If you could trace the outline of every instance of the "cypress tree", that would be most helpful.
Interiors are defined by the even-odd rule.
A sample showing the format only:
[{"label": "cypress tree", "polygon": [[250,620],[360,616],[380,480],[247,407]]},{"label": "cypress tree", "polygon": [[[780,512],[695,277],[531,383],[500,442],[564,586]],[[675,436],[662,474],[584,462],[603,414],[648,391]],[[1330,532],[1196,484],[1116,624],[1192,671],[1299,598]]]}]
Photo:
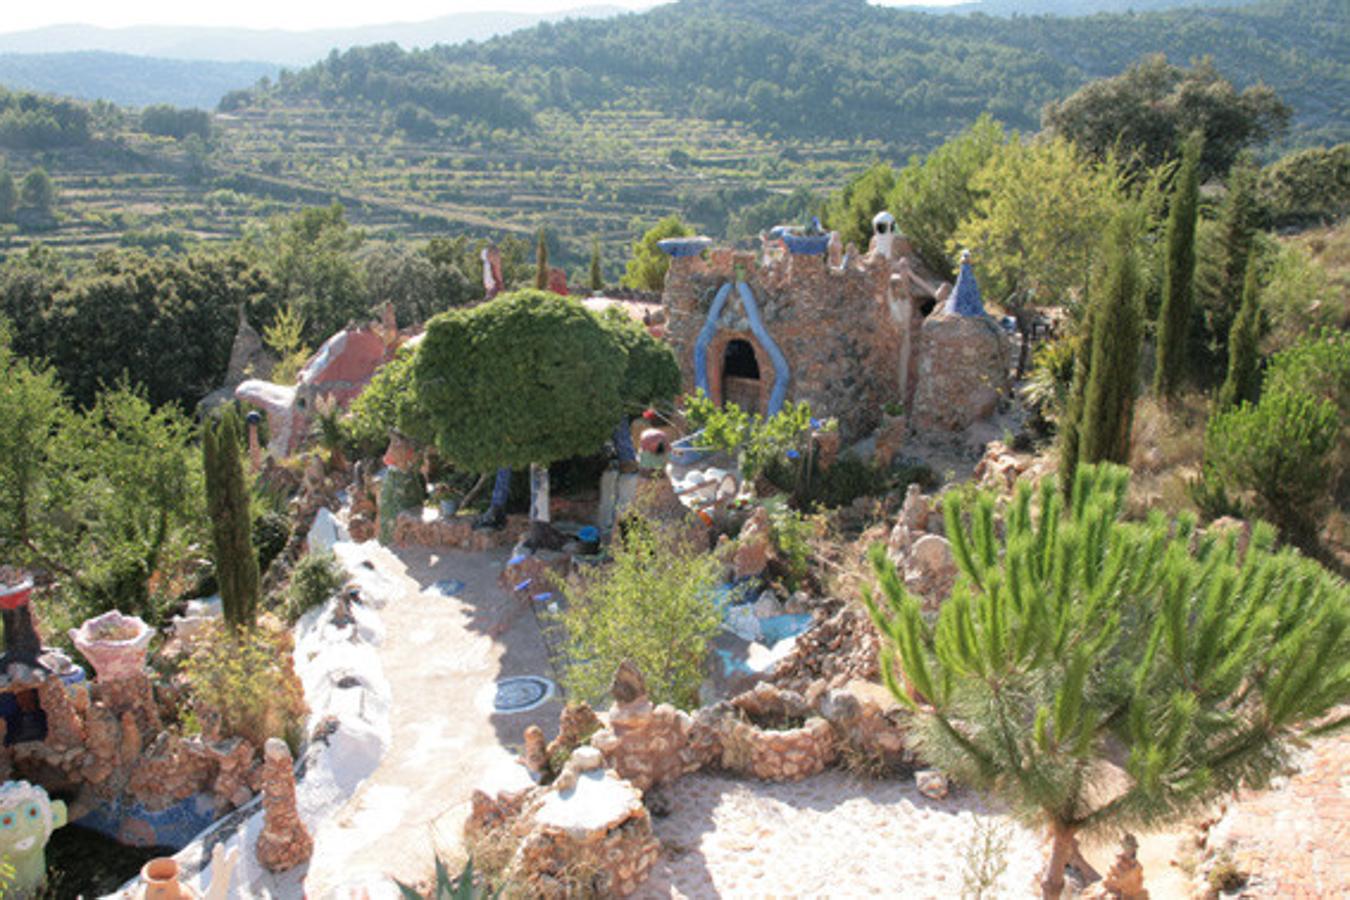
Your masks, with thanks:
[{"label": "cypress tree", "polygon": [[18,190],[15,184],[13,177],[8,170],[0,169],[0,222],[8,222],[12,220],[18,206]]},{"label": "cypress tree", "polygon": [[260,590],[260,578],[257,558],[251,539],[251,522],[249,499],[240,452],[241,432],[238,414],[232,408],[223,413],[215,424],[207,423],[203,430],[204,469],[208,511],[211,521],[215,566],[225,621],[233,628],[250,627],[254,624],[256,606]]},{"label": "cypress tree", "polygon": [[1223,243],[1224,261],[1222,280],[1223,297],[1226,302],[1225,311],[1233,316],[1245,297],[1245,281],[1260,214],[1256,189],[1257,169],[1245,158],[1233,167],[1229,177],[1228,192],[1220,217],[1220,225]]},{"label": "cypress tree", "polygon": [[1081,429],[1091,362],[1093,334],[1091,308],[1088,308],[1083,326],[1082,337],[1075,352],[1074,370],[1060,431],[1060,452],[1059,473],[1066,490],[1072,482],[1079,458],[1081,438]]},{"label": "cypress tree", "polygon": [[1157,327],[1157,365],[1153,389],[1161,396],[1172,397],[1179,388],[1183,373],[1187,340],[1193,305],[1195,261],[1195,234],[1198,208],[1199,162],[1204,139],[1198,131],[1186,141],[1175,190],[1173,194],[1166,232],[1167,247],[1164,272],[1163,296]]},{"label": "cypress tree", "polygon": [[600,244],[598,239],[593,239],[593,242],[589,273],[590,287],[593,291],[601,291],[605,288],[602,266]]},{"label": "cypress tree", "polygon": [[1128,462],[1143,314],[1138,267],[1133,245],[1133,234],[1126,216],[1118,216],[1108,231],[1104,247],[1105,275],[1095,302],[1096,311],[1092,318],[1092,353],[1084,396],[1082,416],[1078,425],[1079,463]]},{"label": "cypress tree", "polygon": [[1218,406],[1220,410],[1231,408],[1245,401],[1255,403],[1260,384],[1258,357],[1259,319],[1259,282],[1255,257],[1248,259],[1241,306],[1230,331],[1228,339],[1229,354],[1227,375],[1219,393]]},{"label": "cypress tree", "polygon": [[547,290],[549,285],[549,259],[545,231],[541,228],[538,233],[537,241],[536,260],[535,288],[539,290]]}]

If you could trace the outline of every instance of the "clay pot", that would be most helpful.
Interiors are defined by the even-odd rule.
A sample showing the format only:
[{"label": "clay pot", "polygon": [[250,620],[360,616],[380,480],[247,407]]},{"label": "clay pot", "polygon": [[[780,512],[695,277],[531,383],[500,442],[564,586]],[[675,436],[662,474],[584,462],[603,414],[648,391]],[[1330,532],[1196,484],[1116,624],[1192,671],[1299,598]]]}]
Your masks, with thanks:
[{"label": "clay pot", "polygon": [[15,610],[27,604],[33,588],[33,583],[31,579],[25,579],[15,584],[7,585],[0,582],[0,609],[7,610]]},{"label": "clay pot", "polygon": [[144,888],[141,896],[147,900],[195,900],[199,896],[196,891],[181,884],[179,880],[180,872],[179,865],[174,859],[165,857],[153,859],[146,863],[141,870],[141,876]]},{"label": "clay pot", "polygon": [[140,617],[124,615],[114,610],[85,621],[79,629],[73,629],[68,633],[77,648],[92,664],[100,680],[115,680],[139,673],[143,668],[153,630]]}]

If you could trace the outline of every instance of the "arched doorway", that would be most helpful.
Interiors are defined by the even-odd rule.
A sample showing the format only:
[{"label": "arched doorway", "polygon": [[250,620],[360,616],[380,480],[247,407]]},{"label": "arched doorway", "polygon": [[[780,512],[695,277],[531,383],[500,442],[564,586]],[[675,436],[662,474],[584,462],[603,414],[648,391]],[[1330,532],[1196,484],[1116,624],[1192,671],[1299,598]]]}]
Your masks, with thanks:
[{"label": "arched doorway", "polygon": [[759,363],[754,348],[748,341],[741,338],[728,341],[724,351],[722,363],[722,397],[724,403],[734,403],[749,413],[761,412],[761,379]]}]

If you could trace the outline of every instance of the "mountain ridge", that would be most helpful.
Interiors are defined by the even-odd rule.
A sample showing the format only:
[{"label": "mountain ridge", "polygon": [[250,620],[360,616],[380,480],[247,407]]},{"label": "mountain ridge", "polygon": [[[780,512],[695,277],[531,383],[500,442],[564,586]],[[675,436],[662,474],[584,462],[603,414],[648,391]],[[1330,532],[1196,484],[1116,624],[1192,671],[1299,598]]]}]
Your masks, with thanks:
[{"label": "mountain ridge", "polygon": [[332,50],[394,41],[408,49],[442,43],[478,41],[545,22],[555,22],[573,18],[606,18],[629,12],[620,6],[590,5],[544,14],[481,11],[454,13],[426,20],[348,27],[298,30],[231,28],[204,26],[136,26],[109,28],[79,24],[63,24],[0,34],[0,54],[49,54],[98,51],[156,58],[212,62],[265,62],[280,66],[308,65],[322,58]]}]

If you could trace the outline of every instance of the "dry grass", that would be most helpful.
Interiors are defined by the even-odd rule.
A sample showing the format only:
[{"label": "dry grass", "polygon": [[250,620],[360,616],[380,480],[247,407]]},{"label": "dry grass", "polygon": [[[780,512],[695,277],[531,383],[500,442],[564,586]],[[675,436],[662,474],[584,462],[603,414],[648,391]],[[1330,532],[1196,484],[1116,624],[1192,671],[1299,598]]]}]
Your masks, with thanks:
[{"label": "dry grass", "polygon": [[1208,401],[1202,394],[1191,392],[1165,403],[1151,396],[1140,398],[1135,407],[1130,465],[1133,470],[1127,508],[1129,516],[1141,516],[1151,509],[1162,509],[1173,515],[1184,509],[1195,510],[1187,489],[1187,483],[1199,475],[1203,457],[1205,424],[1208,414]]}]

